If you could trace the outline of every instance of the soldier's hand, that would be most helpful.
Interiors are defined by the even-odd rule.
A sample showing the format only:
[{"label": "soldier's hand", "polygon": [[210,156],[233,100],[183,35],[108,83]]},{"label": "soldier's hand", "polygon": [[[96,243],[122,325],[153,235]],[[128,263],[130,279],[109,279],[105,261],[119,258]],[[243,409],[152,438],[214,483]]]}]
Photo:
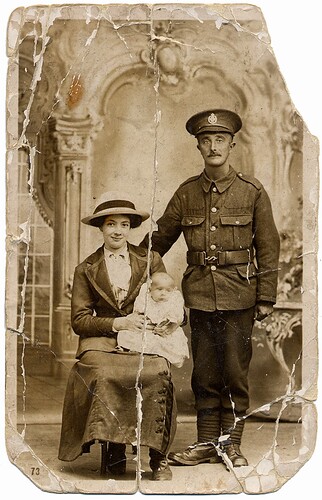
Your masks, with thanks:
[{"label": "soldier's hand", "polygon": [[254,319],[257,321],[261,321],[265,319],[268,316],[273,313],[274,307],[273,309],[273,304],[269,302],[260,302],[256,305],[255,310],[255,315]]}]

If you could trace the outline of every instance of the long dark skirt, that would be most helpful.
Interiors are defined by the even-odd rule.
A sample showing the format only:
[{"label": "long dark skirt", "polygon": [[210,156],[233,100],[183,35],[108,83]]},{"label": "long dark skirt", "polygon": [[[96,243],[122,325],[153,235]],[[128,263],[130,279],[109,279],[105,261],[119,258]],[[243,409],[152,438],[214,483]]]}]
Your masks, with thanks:
[{"label": "long dark skirt", "polygon": [[163,453],[167,453],[173,440],[176,428],[176,406],[169,362],[164,358],[152,355],[143,355],[143,368],[139,374],[141,360],[139,354],[129,352],[111,353],[96,351],[87,351],[71,370],[66,390],[63,410],[59,460],[72,461],[82,454],[89,451],[90,447],[96,440],[129,444],[137,443],[153,448]]}]

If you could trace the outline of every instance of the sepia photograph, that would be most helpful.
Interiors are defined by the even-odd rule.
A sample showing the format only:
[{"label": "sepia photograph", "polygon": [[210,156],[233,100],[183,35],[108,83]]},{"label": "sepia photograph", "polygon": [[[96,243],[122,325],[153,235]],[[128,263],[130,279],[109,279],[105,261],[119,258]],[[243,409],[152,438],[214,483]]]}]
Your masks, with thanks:
[{"label": "sepia photograph", "polygon": [[198,4],[180,2],[153,4],[67,4],[18,6],[7,20],[6,181],[5,434],[8,459],[42,492],[101,494],[264,494],[281,490],[311,458],[317,438],[318,336],[318,255],[319,145],[293,101],[271,44],[270,28],[259,6],[241,3]]}]

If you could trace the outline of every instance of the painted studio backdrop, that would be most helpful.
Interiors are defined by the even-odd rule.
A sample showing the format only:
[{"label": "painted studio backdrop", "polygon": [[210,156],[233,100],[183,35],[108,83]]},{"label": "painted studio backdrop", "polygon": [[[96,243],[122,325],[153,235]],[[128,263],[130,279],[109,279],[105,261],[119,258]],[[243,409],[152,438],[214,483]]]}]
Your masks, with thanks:
[{"label": "painted studio backdrop", "polygon": [[[303,142],[305,128],[291,101],[278,68],[260,12],[252,8],[235,8],[233,17],[226,10],[196,8],[192,11],[142,5],[109,7],[90,6],[54,9],[30,8],[13,14],[10,23],[9,52],[14,55],[8,72],[18,80],[18,109],[12,108],[12,134],[9,133],[9,207],[14,194],[17,210],[8,212],[8,231],[16,236],[16,252],[8,259],[10,278],[9,298],[11,317],[17,321],[8,325],[16,333],[17,381],[17,426],[27,426],[49,422],[59,428],[63,397],[68,373],[75,360],[77,338],[70,326],[70,302],[74,267],[101,244],[101,232],[80,223],[81,218],[92,212],[97,198],[107,190],[119,190],[131,192],[137,205],[152,213],[152,218],[133,231],[133,243],[139,243],[163,212],[169,199],[182,181],[201,172],[203,166],[196,140],[185,131],[186,120],[197,111],[213,108],[230,108],[242,117],[243,127],[236,137],[236,146],[230,158],[235,170],[258,177],[268,191],[281,240],[278,304],[273,316],[255,327],[253,339],[254,352],[250,370],[251,411],[259,408],[251,418],[260,421],[279,418],[288,422],[299,422],[302,407],[291,399],[279,415],[286,387],[298,390],[302,387],[302,301],[307,295],[303,282],[312,271],[303,258],[306,226],[303,230]],[[173,369],[180,419],[194,419],[195,413],[190,383],[192,364],[190,358],[181,369]],[[164,258],[165,265],[179,288],[186,265],[184,241],[181,237]],[[33,406],[32,393],[47,385],[52,388],[52,395],[39,407]],[[10,174],[10,162],[16,166]]]}]

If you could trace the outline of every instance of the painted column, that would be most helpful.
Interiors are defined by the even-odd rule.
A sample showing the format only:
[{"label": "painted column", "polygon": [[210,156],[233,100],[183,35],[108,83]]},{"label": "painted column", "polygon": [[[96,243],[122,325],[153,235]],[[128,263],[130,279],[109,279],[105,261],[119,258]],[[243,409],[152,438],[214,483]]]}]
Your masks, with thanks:
[{"label": "painted column", "polygon": [[54,256],[53,331],[53,341],[52,348],[55,353],[57,361],[61,363],[75,358],[78,337],[72,332],[70,318],[70,298],[73,274],[75,267],[80,263],[80,221],[82,214],[82,202],[88,198],[87,190],[91,179],[87,176],[90,171],[91,145],[91,133],[92,129],[90,117],[82,118],[78,117],[64,116],[60,118],[53,118],[50,122],[50,135],[54,138],[55,150],[55,213],[53,226],[54,230]]}]

